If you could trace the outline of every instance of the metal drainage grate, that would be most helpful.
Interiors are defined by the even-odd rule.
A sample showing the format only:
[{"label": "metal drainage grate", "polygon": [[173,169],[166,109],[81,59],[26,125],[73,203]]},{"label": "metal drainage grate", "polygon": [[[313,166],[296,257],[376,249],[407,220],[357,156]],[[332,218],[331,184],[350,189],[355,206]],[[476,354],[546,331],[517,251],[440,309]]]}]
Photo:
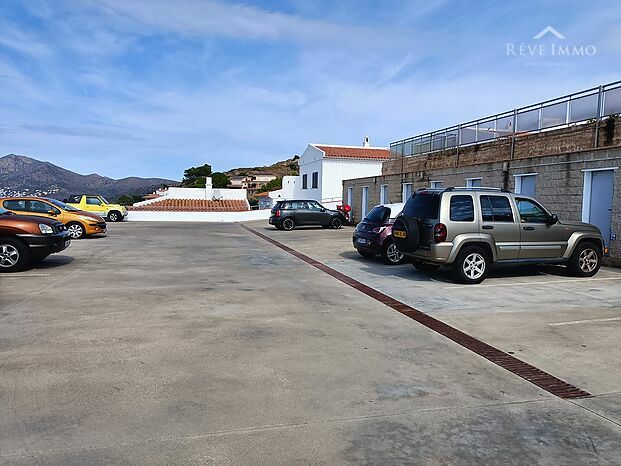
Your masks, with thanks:
[{"label": "metal drainage grate", "polygon": [[535,385],[548,392],[563,399],[568,399],[592,397],[590,393],[580,389],[498,349],[410,306],[368,286],[350,277],[255,230],[242,224],[243,228],[274,245],[346,284],[447,338]]}]

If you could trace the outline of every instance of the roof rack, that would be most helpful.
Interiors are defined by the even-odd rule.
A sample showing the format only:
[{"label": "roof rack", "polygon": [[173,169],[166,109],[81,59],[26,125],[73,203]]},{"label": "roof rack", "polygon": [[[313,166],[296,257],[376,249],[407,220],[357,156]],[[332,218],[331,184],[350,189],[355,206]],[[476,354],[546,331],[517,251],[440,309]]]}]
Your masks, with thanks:
[{"label": "roof rack", "polygon": [[444,191],[465,190],[473,191],[494,192],[511,193],[511,191],[507,189],[503,188],[487,187],[449,187],[444,189],[446,190]]}]

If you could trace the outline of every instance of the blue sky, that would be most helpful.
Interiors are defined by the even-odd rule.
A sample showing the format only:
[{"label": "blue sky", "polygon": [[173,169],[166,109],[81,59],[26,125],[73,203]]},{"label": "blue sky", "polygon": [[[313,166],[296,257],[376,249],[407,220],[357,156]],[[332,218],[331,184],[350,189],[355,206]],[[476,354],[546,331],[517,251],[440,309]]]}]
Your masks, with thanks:
[{"label": "blue sky", "polygon": [[[309,142],[358,145],[367,134],[374,145],[388,145],[391,141],[579,90],[621,78],[621,2],[527,1],[516,2],[419,0],[382,2],[277,0],[270,2],[231,2],[204,0],[1,0],[0,5],[0,154],[17,153],[48,161],[81,173],[97,173],[113,177],[152,176],[180,179],[184,168],[209,162],[217,171],[239,166],[268,164],[301,153]],[[566,37],[562,44],[597,47],[595,56],[554,57],[507,56],[507,43],[539,44],[558,40],[549,34],[538,41],[532,38],[550,24]]]}]

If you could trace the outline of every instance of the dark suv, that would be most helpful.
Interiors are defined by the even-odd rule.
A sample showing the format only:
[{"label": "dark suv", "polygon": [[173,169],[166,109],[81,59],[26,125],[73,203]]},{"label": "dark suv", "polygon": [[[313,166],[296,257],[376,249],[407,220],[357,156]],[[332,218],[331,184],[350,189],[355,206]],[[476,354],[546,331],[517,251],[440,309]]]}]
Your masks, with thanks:
[{"label": "dark suv", "polygon": [[25,216],[16,215],[0,207],[0,272],[13,272],[21,270],[27,266],[30,262],[44,260],[48,255],[61,251],[69,246],[71,239],[66,227],[60,222],[43,217]]},{"label": "dark suv", "polygon": [[324,207],[318,202],[314,200],[288,200],[284,201],[278,201],[271,211],[271,215],[269,219],[269,223],[274,225],[277,229],[291,231],[297,226],[312,225],[321,226],[325,228],[331,228],[340,229],[346,222],[346,218],[342,211],[334,210],[330,210]]},{"label": "dark suv", "polygon": [[401,214],[394,222],[392,230],[395,243],[400,252],[411,258],[415,268],[426,272],[433,271],[443,265],[451,266],[456,279],[464,283],[479,283],[485,279],[492,264],[499,263],[528,264],[549,263],[566,265],[573,275],[584,277],[594,276],[600,268],[603,251],[603,239],[597,227],[587,223],[572,221],[560,221],[536,200],[530,197],[493,188],[448,188],[443,190],[421,189],[411,196]]}]

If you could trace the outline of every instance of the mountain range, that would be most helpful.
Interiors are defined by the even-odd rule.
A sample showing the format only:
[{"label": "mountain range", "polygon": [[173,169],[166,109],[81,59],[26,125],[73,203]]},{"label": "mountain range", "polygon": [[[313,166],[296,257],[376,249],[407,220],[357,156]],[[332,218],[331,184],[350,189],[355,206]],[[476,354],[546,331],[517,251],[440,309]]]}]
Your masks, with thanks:
[{"label": "mountain range", "polygon": [[145,195],[164,185],[178,185],[179,181],[157,178],[149,178],[129,177],[118,180],[96,174],[82,175],[60,167],[48,162],[41,161],[22,155],[8,154],[0,158],[0,196],[29,195],[41,195],[61,199],[73,194],[91,193],[103,195],[110,200],[115,199],[124,194],[129,195]]}]

